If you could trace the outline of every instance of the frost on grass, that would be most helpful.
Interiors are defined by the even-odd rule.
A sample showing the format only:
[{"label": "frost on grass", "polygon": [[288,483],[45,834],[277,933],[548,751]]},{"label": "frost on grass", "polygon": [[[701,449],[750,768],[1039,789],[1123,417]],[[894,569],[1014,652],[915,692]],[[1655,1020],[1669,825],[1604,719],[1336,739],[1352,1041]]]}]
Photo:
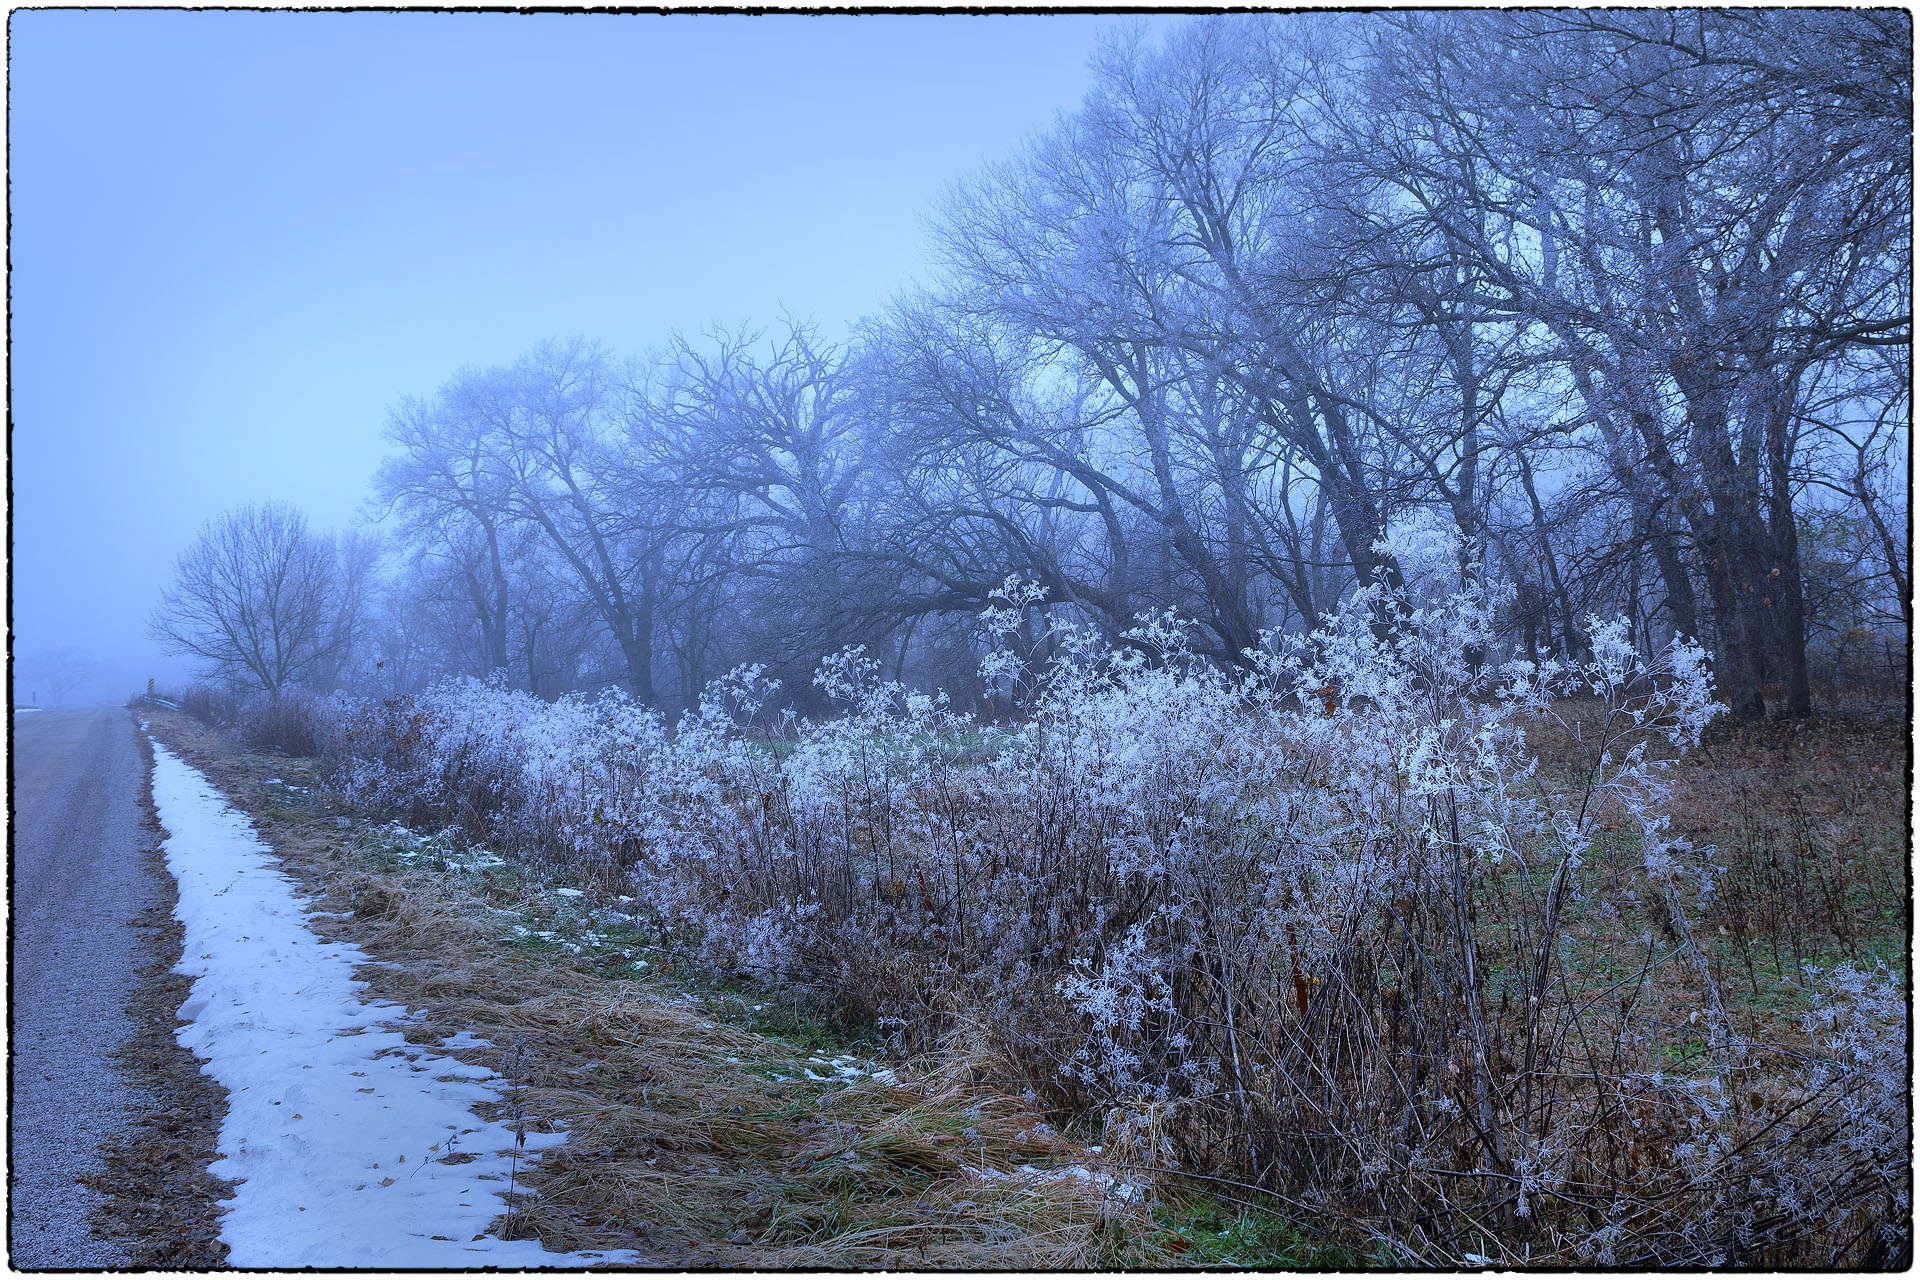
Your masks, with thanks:
[{"label": "frost on grass", "polygon": [[[352,945],[322,942],[306,927],[307,909],[265,844],[202,775],[156,743],[153,788],[169,869],[178,882],[184,947],[179,969],[193,978],[178,1037],[229,1093],[213,1174],[238,1183],[221,1225],[232,1265],[248,1268],[376,1268],[581,1267],[604,1261],[636,1262],[628,1253],[560,1254],[485,1234],[503,1209],[517,1138],[509,1128],[476,1117],[473,1106],[500,1098],[499,1080],[483,1067],[419,1049],[382,1024],[405,1022],[404,1007],[362,999],[364,985],[351,975],[369,957]],[[520,1159],[565,1137],[529,1133]]]},{"label": "frost on grass", "polygon": [[[1703,654],[1690,643],[1643,655],[1619,620],[1587,619],[1592,651],[1577,661],[1532,663],[1499,650],[1500,592],[1461,571],[1461,548],[1430,538],[1397,548],[1408,584],[1372,583],[1309,635],[1269,635],[1231,666],[1194,653],[1178,616],[1148,616],[1123,643],[1059,619],[1033,653],[1013,647],[1038,593],[1010,580],[985,622],[993,640],[982,673],[1021,703],[1013,724],[980,726],[851,649],[823,663],[816,683],[845,710],[822,720],[757,717],[773,693],[756,668],[735,672],[676,726],[618,693],[548,702],[468,679],[388,702],[338,701],[323,734],[337,784],[352,802],[458,822],[469,840],[520,851],[628,896],[649,933],[721,970],[816,988],[913,1051],[959,1042],[989,1046],[1060,1113],[1103,1117],[1116,1162],[1259,1182],[1373,1232],[1423,1240],[1427,1255],[1683,1264],[1824,1255],[1905,1216],[1907,1109],[1875,1064],[1905,1073],[1906,1051],[1880,1006],[1905,999],[1897,980],[1836,977],[1830,1026],[1802,1045],[1752,1044],[1728,1016],[1696,925],[1717,890],[1715,852],[1677,837],[1663,811],[1670,757],[1696,743],[1715,712]],[[1527,737],[1575,704],[1588,716],[1573,777],[1542,777]],[[1847,1144],[1825,1138],[1840,1117],[1863,1130]]]}]

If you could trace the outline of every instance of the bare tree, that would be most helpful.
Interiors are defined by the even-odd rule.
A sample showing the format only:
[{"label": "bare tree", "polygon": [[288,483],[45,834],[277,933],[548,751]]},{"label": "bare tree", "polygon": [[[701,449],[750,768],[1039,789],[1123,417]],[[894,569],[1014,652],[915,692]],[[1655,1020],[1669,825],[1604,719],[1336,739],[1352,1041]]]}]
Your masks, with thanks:
[{"label": "bare tree", "polygon": [[[862,584],[873,562],[862,535],[872,493],[865,444],[870,435],[850,351],[821,339],[809,326],[789,320],[774,333],[718,333],[706,344],[679,339],[652,396],[635,407],[630,437],[650,463],[655,489],[671,489],[678,518],[673,593],[675,614],[752,596],[756,607],[738,611],[755,651],[749,656],[771,664],[784,680],[803,688],[822,654],[849,643],[874,641],[887,623],[866,615],[871,595]],[[690,678],[705,666],[706,647],[693,620],[676,615],[674,647]]]},{"label": "bare tree", "polygon": [[495,465],[505,480],[506,512],[539,531],[567,577],[609,631],[623,656],[627,684],[644,702],[656,701],[653,669],[657,608],[662,594],[665,553],[674,525],[667,507],[673,496],[652,480],[645,456],[638,456],[623,426],[632,375],[597,345],[578,340],[543,344],[496,377],[496,392],[507,399],[492,414],[503,425],[490,439]]},{"label": "bare tree", "polygon": [[477,628],[479,652],[472,665],[480,675],[508,667],[512,578],[516,547],[512,523],[506,511],[507,484],[493,451],[499,434],[510,425],[510,409],[494,391],[499,375],[463,370],[430,401],[407,399],[390,415],[386,436],[403,451],[382,464],[375,485],[383,509],[397,510],[421,554],[446,563],[458,581],[461,597]]},{"label": "bare tree", "polygon": [[[1905,19],[1855,13],[1536,13],[1396,19],[1396,39],[1375,55],[1394,95],[1425,123],[1391,158],[1403,187],[1426,196],[1422,214],[1451,252],[1473,260],[1485,304],[1549,335],[1622,488],[1634,499],[1633,526],[1652,543],[1678,623],[1691,611],[1691,573],[1699,573],[1712,610],[1717,677],[1737,716],[1763,713],[1762,682],[1783,676],[1790,714],[1810,708],[1797,505],[1805,483],[1807,405],[1822,371],[1861,349],[1909,344],[1911,166],[1905,148],[1886,141],[1909,131],[1911,60],[1899,52]],[[1693,561],[1684,566],[1673,538],[1683,529]]]},{"label": "bare tree", "polygon": [[92,654],[73,646],[58,646],[37,650],[21,655],[15,665],[13,684],[16,704],[24,688],[37,704],[39,694],[44,692],[52,705],[62,705],[71,693],[104,675],[105,665]]},{"label": "bare tree", "polygon": [[334,540],[309,532],[303,515],[287,504],[276,502],[238,507],[209,523],[178,561],[174,579],[149,623],[152,635],[169,649],[201,660],[207,675],[277,696],[288,687],[328,676],[357,637],[369,556],[363,543],[347,549],[345,557]]}]

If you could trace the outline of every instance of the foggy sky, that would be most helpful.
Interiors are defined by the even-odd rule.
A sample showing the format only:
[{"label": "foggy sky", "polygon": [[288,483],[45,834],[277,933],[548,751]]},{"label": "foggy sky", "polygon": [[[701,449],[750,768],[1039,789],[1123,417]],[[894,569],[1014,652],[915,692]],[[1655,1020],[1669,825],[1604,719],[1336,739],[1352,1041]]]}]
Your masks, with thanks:
[{"label": "foggy sky", "polygon": [[145,637],[146,621],[179,553],[208,518],[239,502],[287,499],[323,529],[361,519],[388,409],[402,394],[428,394],[461,365],[507,362],[543,338],[580,334],[637,354],[682,331],[794,313],[836,334],[926,268],[925,222],[946,187],[1079,103],[1099,36],[1131,20],[1077,15],[864,17],[160,12],[15,11],[10,18],[12,604],[14,653],[72,644],[111,661],[113,674],[90,693],[117,701],[153,674],[168,682],[187,672]]}]

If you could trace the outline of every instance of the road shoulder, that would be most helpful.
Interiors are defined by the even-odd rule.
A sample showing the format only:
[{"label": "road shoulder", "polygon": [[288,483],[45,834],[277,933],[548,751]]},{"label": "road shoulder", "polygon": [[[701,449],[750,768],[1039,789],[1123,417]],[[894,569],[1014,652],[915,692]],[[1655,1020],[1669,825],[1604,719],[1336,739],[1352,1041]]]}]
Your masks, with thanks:
[{"label": "road shoulder", "polygon": [[145,860],[139,800],[146,784],[135,725],[124,707],[48,711],[15,727],[10,900],[10,1144],[9,1263],[15,1269],[124,1267],[133,1262],[134,1242],[91,1220],[102,1196],[90,1183],[103,1172],[98,1144],[121,1138],[154,1101],[113,1050],[136,1031],[126,1009],[140,983],[143,933],[135,918],[157,901],[168,878]]},{"label": "road shoulder", "polygon": [[231,1195],[233,1185],[206,1172],[218,1153],[218,1133],[226,1111],[226,1091],[202,1071],[200,1060],[177,1042],[178,1011],[186,999],[192,979],[173,970],[181,957],[182,929],[174,911],[178,892],[160,850],[161,833],[151,798],[151,744],[143,732],[139,738],[144,775],[140,790],[143,836],[141,853],[160,888],[158,899],[135,919],[139,980],[126,1009],[134,1031],[114,1056],[150,1105],[125,1132],[101,1143],[102,1172],[82,1179],[105,1199],[91,1216],[95,1231],[116,1241],[134,1267],[209,1268],[226,1266],[229,1250],[219,1238],[220,1200]]}]

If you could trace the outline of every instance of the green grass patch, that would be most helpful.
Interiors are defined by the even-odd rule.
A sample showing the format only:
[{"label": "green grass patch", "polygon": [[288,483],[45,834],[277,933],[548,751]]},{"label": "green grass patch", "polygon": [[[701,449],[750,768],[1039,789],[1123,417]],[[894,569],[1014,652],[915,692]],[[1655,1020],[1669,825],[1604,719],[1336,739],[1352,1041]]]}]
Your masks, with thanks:
[{"label": "green grass patch", "polygon": [[1196,1193],[1187,1193],[1153,1209],[1151,1216],[1157,1233],[1149,1246],[1163,1259],[1170,1254],[1181,1267],[1232,1270],[1261,1269],[1348,1269],[1405,1265],[1404,1261],[1393,1258],[1383,1243],[1366,1252],[1332,1241],[1281,1214]]}]

